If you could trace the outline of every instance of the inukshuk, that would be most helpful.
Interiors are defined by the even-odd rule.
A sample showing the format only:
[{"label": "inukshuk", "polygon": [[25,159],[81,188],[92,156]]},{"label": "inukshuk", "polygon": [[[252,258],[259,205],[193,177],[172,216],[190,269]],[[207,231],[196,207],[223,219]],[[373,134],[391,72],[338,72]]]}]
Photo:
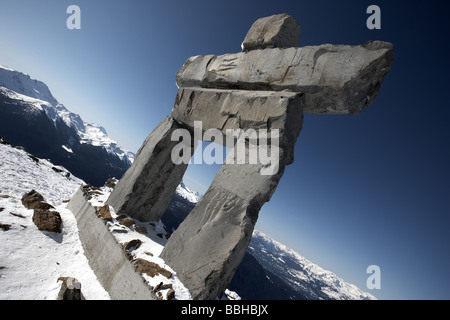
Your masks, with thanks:
[{"label": "inukshuk", "polygon": [[[357,46],[343,45],[299,46],[300,26],[289,14],[281,14],[259,19],[252,26],[242,44],[242,52],[217,56],[213,55],[201,55],[189,58],[175,76],[179,89],[171,116],[165,118],[147,138],[138,152],[133,164],[118,183],[107,202],[119,213],[125,213],[142,221],[160,220],[187,167],[186,163],[176,164],[171,160],[172,148],[180,142],[170,139],[175,129],[184,128],[193,134],[194,121],[202,121],[202,130],[216,128],[225,134],[227,129],[279,129],[279,169],[271,175],[261,175],[264,164],[223,164],[204,196],[170,238],[165,246],[161,256],[176,272],[180,280],[186,285],[194,299],[213,299],[221,296],[245,254],[262,204],[270,200],[283,174],[285,166],[293,162],[294,146],[302,127],[303,112],[318,114],[359,114],[377,97],[382,82],[389,70],[394,57],[392,43],[372,41]],[[194,149],[195,142],[187,147]]]}]

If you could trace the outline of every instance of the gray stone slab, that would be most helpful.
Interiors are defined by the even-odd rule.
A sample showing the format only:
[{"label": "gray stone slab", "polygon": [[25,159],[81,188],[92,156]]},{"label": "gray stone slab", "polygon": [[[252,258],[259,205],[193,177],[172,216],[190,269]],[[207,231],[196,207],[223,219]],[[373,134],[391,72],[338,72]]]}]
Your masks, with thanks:
[{"label": "gray stone slab", "polygon": [[304,112],[322,114],[356,114],[361,112],[374,100],[378,93],[382,82],[389,70],[393,60],[393,45],[387,42],[373,41],[359,46],[325,44],[320,46],[308,46],[297,48],[277,48],[229,54],[218,56],[198,56],[189,58],[181,69],[177,72],[176,79],[179,88],[190,87],[198,87],[228,89],[278,91],[288,90],[305,94]]},{"label": "gray stone slab", "polygon": [[146,139],[137,154],[131,166],[117,184],[107,201],[115,210],[117,214],[125,214],[142,221],[158,221],[166,209],[187,168],[187,163],[176,164],[172,161],[171,156],[172,148],[180,143],[176,141],[171,141],[171,136],[174,130],[182,128],[182,126],[171,117],[166,117],[154,130]]}]

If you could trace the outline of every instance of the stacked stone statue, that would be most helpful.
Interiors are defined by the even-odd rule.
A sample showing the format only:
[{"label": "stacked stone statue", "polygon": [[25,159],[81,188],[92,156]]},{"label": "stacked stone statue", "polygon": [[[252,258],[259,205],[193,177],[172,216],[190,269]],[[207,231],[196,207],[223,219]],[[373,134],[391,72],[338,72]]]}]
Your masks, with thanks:
[{"label": "stacked stone statue", "polygon": [[[185,128],[193,135],[194,121],[202,121],[202,130],[217,129],[225,134],[227,129],[279,129],[279,169],[272,175],[260,175],[263,164],[223,164],[206,193],[186,219],[171,236],[160,255],[176,272],[179,278],[189,290],[194,299],[213,299],[222,295],[246,251],[262,204],[270,200],[283,174],[285,166],[293,163],[295,142],[302,128],[303,112],[318,114],[359,114],[377,97],[382,82],[389,70],[394,58],[392,43],[373,41],[357,46],[343,45],[299,46],[300,27],[293,17],[286,13],[258,19],[252,26],[242,44],[242,52],[217,56],[213,55],[201,55],[189,58],[175,76],[179,89],[171,116],[164,119],[147,138],[138,152],[133,164],[118,183],[107,202],[120,214],[124,213],[144,221],[154,221],[160,219],[184,174],[188,164],[175,164],[171,159],[171,151],[178,141],[172,141],[171,136],[176,129]],[[195,141],[187,147],[193,150],[196,145]]]}]

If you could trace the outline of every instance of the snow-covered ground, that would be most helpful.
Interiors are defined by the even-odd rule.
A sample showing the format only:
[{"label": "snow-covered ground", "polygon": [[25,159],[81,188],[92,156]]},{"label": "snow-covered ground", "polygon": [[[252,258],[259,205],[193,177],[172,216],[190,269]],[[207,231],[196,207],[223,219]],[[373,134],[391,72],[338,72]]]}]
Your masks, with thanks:
[{"label": "snow-covered ground", "polygon": [[[0,223],[10,225],[10,229],[6,231],[0,229],[0,299],[56,299],[61,283],[56,280],[60,277],[69,276],[77,278],[82,284],[82,293],[86,299],[109,299],[109,295],[99,283],[86,258],[79,238],[77,224],[72,212],[66,209],[63,201],[70,198],[83,182],[79,179],[72,176],[66,178],[66,172],[56,172],[53,168],[62,169],[41,158],[38,163],[28,156],[26,152],[0,143]],[[41,193],[47,202],[54,206],[56,211],[60,213],[63,223],[62,234],[39,231],[32,221],[33,210],[26,209],[21,202],[21,196],[33,189]]]},{"label": "snow-covered ground", "polygon": [[[90,266],[79,238],[77,222],[72,212],[65,208],[68,201],[84,182],[68,173],[66,169],[54,165],[48,161],[31,156],[24,150],[0,143],[0,224],[7,226],[6,230],[0,229],[0,300],[20,299],[35,300],[53,300],[57,298],[61,283],[56,280],[60,277],[74,277],[80,281],[84,298],[90,300],[110,299],[109,294],[104,290]],[[159,256],[167,240],[163,223],[146,223],[135,220],[131,227],[120,224],[112,207],[110,208],[113,221],[108,223],[110,230],[120,244],[136,239],[143,241],[141,245],[130,252],[134,259],[140,258],[156,263],[174,274],[168,279],[162,275],[150,276],[143,274],[150,286],[154,287],[160,283],[170,284],[175,292],[175,300],[191,300],[190,293],[178,278],[175,273]],[[44,196],[46,202],[54,206],[61,216],[63,223],[61,234],[43,231],[39,231],[32,221],[33,211],[24,207],[21,201],[23,194],[35,189]],[[112,189],[104,186],[90,200],[91,204],[98,207],[103,206]],[[240,300],[238,293],[227,290],[223,299]],[[180,186],[178,190],[191,199],[197,200],[194,193],[189,195],[186,188]],[[162,289],[161,293],[164,298],[169,289]],[[147,230],[145,234],[141,233],[143,229]]]}]

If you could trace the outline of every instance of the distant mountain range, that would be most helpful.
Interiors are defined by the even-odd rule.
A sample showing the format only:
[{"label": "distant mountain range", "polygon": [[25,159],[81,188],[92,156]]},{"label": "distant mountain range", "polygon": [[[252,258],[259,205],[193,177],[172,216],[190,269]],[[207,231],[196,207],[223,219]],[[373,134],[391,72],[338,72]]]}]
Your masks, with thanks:
[{"label": "distant mountain range", "polygon": [[30,78],[30,76],[15,70],[0,65],[0,135],[13,144],[22,146],[29,152],[40,158],[50,159],[54,164],[62,165],[78,177],[91,184],[97,186],[103,185],[106,180],[111,177],[120,178],[131,164],[134,158],[134,153],[124,150],[114,140],[110,139],[103,127],[83,121],[79,115],[71,112],[56,100],[45,83]]}]

